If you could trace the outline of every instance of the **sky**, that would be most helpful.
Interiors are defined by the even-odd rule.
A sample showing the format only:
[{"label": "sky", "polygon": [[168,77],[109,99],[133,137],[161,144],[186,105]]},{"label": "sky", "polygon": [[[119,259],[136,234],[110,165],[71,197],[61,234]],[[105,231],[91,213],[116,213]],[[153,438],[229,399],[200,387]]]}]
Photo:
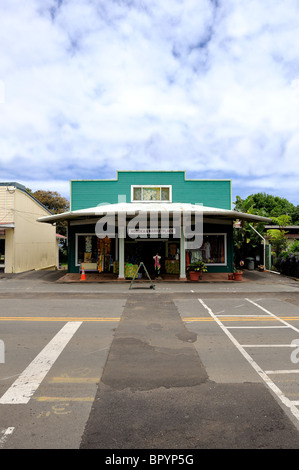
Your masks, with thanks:
[{"label": "sky", "polygon": [[232,200],[259,192],[286,198],[295,205],[299,205],[299,0],[4,0],[0,0],[0,181],[20,182],[34,191],[39,189],[56,191],[69,199],[70,179],[115,179],[117,170],[184,170],[188,179],[232,179]]}]

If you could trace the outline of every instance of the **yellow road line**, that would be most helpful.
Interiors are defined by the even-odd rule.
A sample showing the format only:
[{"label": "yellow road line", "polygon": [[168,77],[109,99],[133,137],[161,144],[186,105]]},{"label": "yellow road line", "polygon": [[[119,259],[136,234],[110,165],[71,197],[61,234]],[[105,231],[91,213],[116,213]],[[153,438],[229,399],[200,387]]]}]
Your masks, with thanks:
[{"label": "yellow road line", "polygon": [[[92,322],[116,322],[120,321],[120,317],[54,317],[23,317],[19,316],[12,317],[8,316],[6,317],[0,317],[0,321],[12,321],[45,322],[67,322],[71,321]],[[267,315],[267,316],[252,317],[250,316],[233,316],[221,317],[221,321],[278,321],[279,319],[289,321],[299,321],[299,316],[285,317],[281,317],[275,318]],[[183,317],[182,320],[186,322],[196,322],[215,321],[214,317]]]},{"label": "yellow road line", "polygon": [[61,402],[65,403],[72,402],[92,402],[94,401],[94,397],[54,397],[46,396],[42,396],[40,397],[33,397],[34,399],[35,400],[39,402]]},{"label": "yellow road line", "polygon": [[[294,317],[281,317],[275,318],[270,316],[248,317],[244,316],[240,317],[236,316],[230,316],[226,317],[221,317],[221,321],[275,321],[283,320],[290,321],[295,320],[299,321],[299,317],[298,316]],[[215,321],[215,319],[211,317],[185,317],[181,320],[188,322]]]},{"label": "yellow road line", "polygon": [[71,383],[77,384],[81,383],[85,384],[90,383],[99,383],[100,379],[99,377],[54,377],[48,381],[48,383],[63,384],[73,384]]},{"label": "yellow road line", "polygon": [[74,321],[78,321],[101,322],[111,322],[120,321],[120,317],[23,317],[19,316],[11,317],[7,316],[9,317],[0,317],[0,321],[33,321],[31,322],[38,321],[51,321],[55,322],[60,321],[65,322]]}]

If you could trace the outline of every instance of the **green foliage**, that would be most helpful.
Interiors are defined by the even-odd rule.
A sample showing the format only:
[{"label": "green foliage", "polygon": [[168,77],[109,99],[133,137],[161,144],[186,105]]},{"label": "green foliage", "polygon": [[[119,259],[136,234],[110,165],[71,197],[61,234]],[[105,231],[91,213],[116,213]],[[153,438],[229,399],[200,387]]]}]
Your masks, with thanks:
[{"label": "green foliage", "polygon": [[[280,197],[271,195],[264,193],[257,193],[248,196],[244,201],[237,195],[235,203],[235,209],[244,212],[253,213],[265,216],[271,218],[275,218],[280,216],[286,214],[290,216],[290,223],[295,224],[299,224],[299,205],[295,206],[285,198]],[[263,213],[259,212],[262,211]]]},{"label": "green foliage", "polygon": [[[57,214],[65,212],[69,210],[69,201],[65,198],[61,196],[58,192],[47,191],[43,190],[38,190],[33,192],[28,188],[26,188],[28,192],[52,212],[53,214]],[[56,225],[57,231],[60,235],[66,236],[67,230],[67,221],[58,221]]]},{"label": "green foliage", "polygon": [[298,252],[299,254],[299,240],[294,240],[294,242],[289,246],[288,251],[290,253],[294,253]]},{"label": "green foliage", "polygon": [[270,239],[270,243],[275,251],[278,256],[282,251],[286,249],[287,245],[287,241],[285,237],[286,231],[282,230],[274,229],[269,229],[271,230],[267,230],[267,235],[269,235]]},{"label": "green foliage", "polygon": [[39,190],[32,193],[31,194],[37,199],[54,214],[62,213],[63,212],[67,211],[69,208],[69,203],[67,199],[63,197],[57,192]]},{"label": "green foliage", "polygon": [[205,272],[207,272],[207,268],[204,262],[200,261],[196,261],[198,262],[190,263],[187,267],[187,271]]}]

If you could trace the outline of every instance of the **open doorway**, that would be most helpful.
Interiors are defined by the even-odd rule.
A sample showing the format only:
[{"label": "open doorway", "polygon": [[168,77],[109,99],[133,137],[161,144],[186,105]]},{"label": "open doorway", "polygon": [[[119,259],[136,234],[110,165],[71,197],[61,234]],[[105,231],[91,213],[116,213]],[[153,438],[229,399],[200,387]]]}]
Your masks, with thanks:
[{"label": "open doorway", "polygon": [[139,241],[126,242],[125,247],[125,258],[126,262],[139,265],[140,262],[143,262],[147,270],[150,275],[154,275],[155,271],[154,266],[154,257],[157,253],[161,257],[160,261],[161,269],[161,274],[165,273],[165,245],[166,241],[162,240],[137,240]]}]

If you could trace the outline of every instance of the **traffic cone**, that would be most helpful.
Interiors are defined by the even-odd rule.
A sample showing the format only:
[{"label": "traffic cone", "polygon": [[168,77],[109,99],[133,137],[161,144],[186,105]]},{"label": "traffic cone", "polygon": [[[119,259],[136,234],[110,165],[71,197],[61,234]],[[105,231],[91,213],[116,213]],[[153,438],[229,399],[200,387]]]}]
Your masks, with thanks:
[{"label": "traffic cone", "polygon": [[84,268],[83,266],[81,273],[81,280],[86,280],[86,277]]}]

